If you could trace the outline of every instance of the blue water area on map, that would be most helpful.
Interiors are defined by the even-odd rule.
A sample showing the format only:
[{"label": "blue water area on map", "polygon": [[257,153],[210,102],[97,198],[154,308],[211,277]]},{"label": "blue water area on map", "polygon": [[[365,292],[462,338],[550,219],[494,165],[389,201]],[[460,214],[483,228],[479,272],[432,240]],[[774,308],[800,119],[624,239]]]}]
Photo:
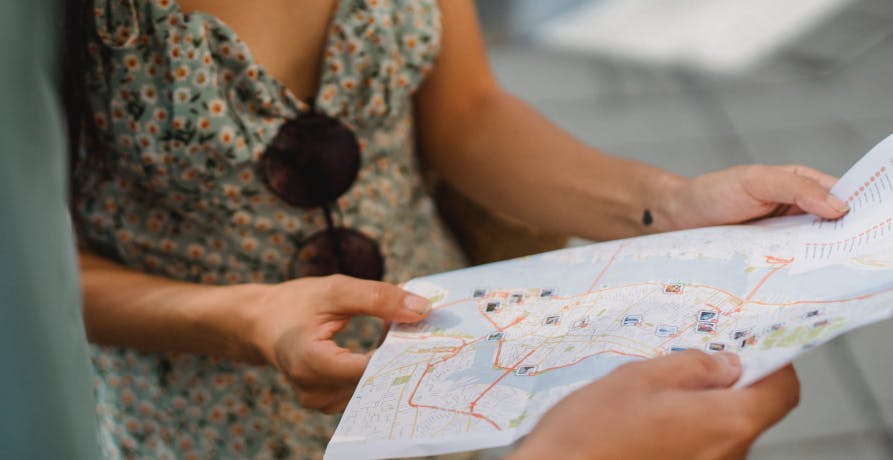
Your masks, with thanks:
[{"label": "blue water area on map", "polygon": [[[449,301],[470,297],[474,288],[558,287],[559,295],[572,295],[586,291],[607,263],[573,262],[551,259],[541,256],[533,256],[511,261],[474,267],[461,271],[430,276],[424,279],[449,290]],[[747,261],[740,254],[728,260],[708,259],[681,260],[660,256],[643,259],[620,255],[601,277],[596,288],[643,282],[685,283],[713,286],[744,298],[770,273],[771,267],[760,266],[747,273]],[[770,301],[799,300],[827,300],[844,299],[893,288],[893,269],[858,269],[844,265],[834,265],[800,274],[790,274],[785,268],[765,281],[755,299]],[[487,328],[488,324],[481,320],[479,327]]]},{"label": "blue water area on map", "polygon": [[[533,390],[540,391],[568,385],[570,383],[584,381],[593,381],[608,373],[620,365],[635,359],[623,356],[613,356],[608,354],[590,357],[578,363],[573,366],[550,370],[544,373],[528,376],[509,374],[500,382],[500,386],[508,386],[529,391]],[[485,342],[475,348],[475,360],[470,368],[450,375],[448,380],[457,381],[471,377],[475,383],[490,384],[505,373],[505,369],[494,369],[493,364],[498,342]]]}]

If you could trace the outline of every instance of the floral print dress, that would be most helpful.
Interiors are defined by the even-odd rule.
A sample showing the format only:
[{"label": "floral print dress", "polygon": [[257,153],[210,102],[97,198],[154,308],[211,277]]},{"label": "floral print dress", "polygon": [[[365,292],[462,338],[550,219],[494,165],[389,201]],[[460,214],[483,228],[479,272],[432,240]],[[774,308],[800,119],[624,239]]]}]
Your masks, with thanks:
[{"label": "floral print dress", "polygon": [[[206,284],[274,283],[286,280],[298,241],[326,227],[322,210],[293,208],[273,195],[265,186],[258,159],[283,123],[311,109],[256,64],[244,43],[221,20],[203,13],[184,14],[174,0],[94,0],[96,32],[88,46],[88,98],[102,143],[111,148],[110,175],[86,168],[75,172],[78,199],[75,207],[81,239],[89,248],[137,270],[179,280]],[[341,120],[355,132],[362,150],[362,166],[356,183],[333,205],[336,223],[359,231],[377,241],[385,258],[385,280],[394,282],[463,265],[461,254],[439,220],[421,183],[413,141],[412,95],[432,65],[439,47],[440,23],[435,0],[341,0],[330,24],[316,110]],[[275,369],[186,354],[145,353],[130,349],[93,347],[92,354],[95,370],[101,445],[106,458],[320,458],[339,418],[301,408],[286,380]],[[354,321],[345,335],[347,346],[360,351],[372,347],[382,330],[374,320]]]}]

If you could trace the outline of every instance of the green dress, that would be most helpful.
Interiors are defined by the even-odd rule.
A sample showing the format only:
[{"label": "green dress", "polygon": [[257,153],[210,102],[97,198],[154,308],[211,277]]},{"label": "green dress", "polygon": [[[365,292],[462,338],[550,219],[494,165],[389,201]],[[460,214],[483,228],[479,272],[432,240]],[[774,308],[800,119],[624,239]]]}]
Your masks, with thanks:
[{"label": "green dress", "polygon": [[[141,271],[175,279],[206,284],[273,283],[285,281],[299,241],[326,227],[321,209],[300,210],[278,199],[266,186],[258,159],[283,123],[311,109],[256,64],[244,43],[221,20],[203,13],[184,14],[173,0],[95,0],[96,33],[89,45],[89,98],[95,123],[105,145],[111,146],[110,176],[85,169],[76,172],[78,195],[76,209],[81,239],[94,251]],[[312,105],[318,111],[341,120],[355,132],[363,152],[358,181],[334,203],[335,223],[361,232],[378,242],[385,259],[385,280],[392,282],[461,266],[464,261],[424,191],[415,150],[412,94],[431,68],[439,48],[440,22],[435,0],[341,0],[330,26],[319,93]],[[301,408],[285,378],[274,369],[196,355],[146,353],[130,349],[94,347],[91,357],[95,368],[101,446],[106,458],[319,458],[339,418]],[[345,345],[358,351],[375,345],[382,328],[375,320],[354,321],[345,337]]]}]

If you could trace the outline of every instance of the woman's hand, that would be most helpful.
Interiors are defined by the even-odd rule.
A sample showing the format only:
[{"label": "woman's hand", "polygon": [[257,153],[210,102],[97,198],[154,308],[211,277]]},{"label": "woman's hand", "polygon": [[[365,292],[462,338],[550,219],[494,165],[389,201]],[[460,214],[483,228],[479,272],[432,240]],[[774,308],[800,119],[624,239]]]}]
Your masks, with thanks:
[{"label": "woman's hand", "polygon": [[340,347],[333,341],[334,335],[346,326],[351,317],[359,315],[373,316],[396,322],[416,322],[425,318],[431,310],[430,302],[426,299],[409,293],[391,284],[357,279],[339,275],[318,278],[305,278],[262,287],[264,292],[254,304],[249,339],[266,360],[277,367],[291,381],[301,405],[328,413],[338,412],[344,409],[370,358],[370,353],[359,354]]},{"label": "woman's hand", "polygon": [[666,207],[667,217],[673,229],[682,229],[725,224],[735,224],[761,218],[804,213],[811,213],[824,218],[833,219],[841,217],[849,210],[847,204],[828,192],[838,179],[802,165],[777,166],[751,165],[730,168],[688,180],[679,181],[669,186],[668,199],[671,203]]},{"label": "woman's hand", "polygon": [[747,388],[728,389],[739,378],[740,366],[737,356],[730,354],[709,355],[696,351],[686,351],[666,357],[624,365],[609,375],[571,394],[550,410],[509,458],[513,460],[552,458],[583,460],[610,459],[743,459],[759,435],[780,420],[799,403],[799,383],[792,367],[788,367]]}]

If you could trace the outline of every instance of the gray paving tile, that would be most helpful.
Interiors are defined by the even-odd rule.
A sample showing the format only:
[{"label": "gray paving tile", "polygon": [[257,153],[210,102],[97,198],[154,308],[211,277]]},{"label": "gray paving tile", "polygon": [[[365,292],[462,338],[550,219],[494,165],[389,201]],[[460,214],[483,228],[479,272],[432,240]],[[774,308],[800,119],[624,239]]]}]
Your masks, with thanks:
[{"label": "gray paving tile", "polygon": [[881,437],[874,433],[866,432],[825,436],[820,438],[791,442],[760,444],[753,449],[748,457],[751,460],[838,460],[842,459],[853,460],[890,460],[890,452],[885,448],[884,441]]},{"label": "gray paving tile", "polygon": [[893,117],[888,118],[874,119],[866,119],[848,120],[849,124],[858,132],[870,143],[878,143],[893,133]]},{"label": "gray paving tile", "polygon": [[890,356],[890,351],[893,346],[893,321],[887,321],[882,323],[872,325],[849,334],[846,337],[854,358],[865,380],[873,394],[873,403],[878,404],[877,410],[891,432],[893,432],[893,360]]},{"label": "gray paving tile", "polygon": [[842,118],[832,106],[832,102],[828,96],[830,85],[823,82],[800,82],[749,87],[738,89],[728,89],[715,95],[724,108],[737,130],[745,134],[769,131],[780,131],[836,122]]},{"label": "gray paving tile", "polygon": [[864,12],[870,14],[885,16],[893,19],[893,2],[886,0],[859,0],[854,7],[855,10]]},{"label": "gray paving tile", "polygon": [[772,164],[798,163],[813,167],[833,175],[840,175],[865,154],[874,144],[875,140],[869,140],[847,122],[837,122],[776,131],[743,134],[743,140],[752,158],[758,162]]},{"label": "gray paving tile", "polygon": [[635,144],[693,139],[710,137],[710,133],[701,111],[687,100],[679,97],[653,97],[646,99],[638,99],[632,103],[600,103],[584,100],[576,101],[554,102],[545,101],[534,104],[544,115],[579,138],[595,146]]},{"label": "gray paving tile", "polygon": [[699,138],[644,142],[637,142],[613,145],[607,142],[600,147],[605,151],[618,156],[648,163],[678,174],[690,177],[736,165],[752,163],[746,152],[742,152],[740,147],[731,139],[715,137],[703,137]]},{"label": "gray paving tile", "polygon": [[533,102],[544,100],[569,100],[592,99],[598,95],[596,76],[588,62],[551,53],[537,52],[527,48],[509,47],[496,47],[489,50],[490,63],[498,79],[505,88],[523,99]]},{"label": "gray paving tile", "polygon": [[801,379],[801,404],[786,419],[765,433],[758,443],[760,445],[798,441],[828,436],[869,431],[873,429],[871,422],[857,407],[848,389],[837,375],[837,369],[828,351],[823,347],[805,355],[795,361],[795,366]]}]

